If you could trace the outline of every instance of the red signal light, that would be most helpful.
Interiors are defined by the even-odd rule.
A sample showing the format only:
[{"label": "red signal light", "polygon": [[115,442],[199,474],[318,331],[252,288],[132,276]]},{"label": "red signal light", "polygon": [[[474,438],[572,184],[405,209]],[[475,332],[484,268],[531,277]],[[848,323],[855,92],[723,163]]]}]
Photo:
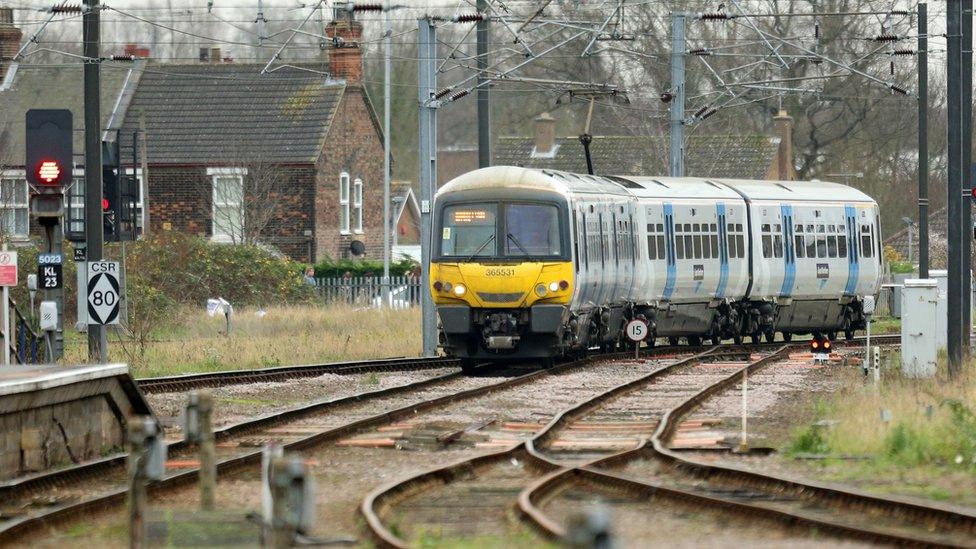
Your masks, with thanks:
[{"label": "red signal light", "polygon": [[62,172],[61,168],[57,162],[52,160],[45,160],[38,165],[36,173],[38,179],[45,184],[54,185],[58,184],[61,179]]},{"label": "red signal light", "polygon": [[103,211],[105,211],[109,210],[109,200],[105,198],[103,198],[102,201],[102,207]]}]

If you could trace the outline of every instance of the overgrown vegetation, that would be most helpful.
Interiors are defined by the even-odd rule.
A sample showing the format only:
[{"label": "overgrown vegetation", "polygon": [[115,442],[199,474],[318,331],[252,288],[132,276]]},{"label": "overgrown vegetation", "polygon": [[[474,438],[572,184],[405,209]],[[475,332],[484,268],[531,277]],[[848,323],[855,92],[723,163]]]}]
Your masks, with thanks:
[{"label": "overgrown vegetation", "polygon": [[[854,382],[820,406],[815,422],[795,431],[789,454],[817,454],[829,456],[821,464],[826,474],[835,480],[865,482],[897,478],[904,482],[884,489],[903,491],[925,496],[970,501],[976,484],[976,376],[970,371],[960,380],[948,380],[943,363],[937,376],[931,379],[908,379],[901,376],[899,364],[895,360],[884,371],[879,388],[869,379]],[[854,462],[830,458],[857,458]]]}]

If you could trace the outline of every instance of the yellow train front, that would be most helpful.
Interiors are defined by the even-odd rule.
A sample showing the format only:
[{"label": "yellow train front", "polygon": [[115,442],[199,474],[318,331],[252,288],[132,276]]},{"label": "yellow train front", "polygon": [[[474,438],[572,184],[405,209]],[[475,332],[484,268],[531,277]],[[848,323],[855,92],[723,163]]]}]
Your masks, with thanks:
[{"label": "yellow train front", "polygon": [[501,174],[498,168],[463,175],[445,185],[436,196],[429,286],[440,318],[440,344],[449,355],[459,357],[466,368],[481,360],[536,358],[548,361],[560,351],[563,324],[567,319],[574,288],[569,204],[565,194],[533,184],[531,172],[514,168],[511,174]]}]

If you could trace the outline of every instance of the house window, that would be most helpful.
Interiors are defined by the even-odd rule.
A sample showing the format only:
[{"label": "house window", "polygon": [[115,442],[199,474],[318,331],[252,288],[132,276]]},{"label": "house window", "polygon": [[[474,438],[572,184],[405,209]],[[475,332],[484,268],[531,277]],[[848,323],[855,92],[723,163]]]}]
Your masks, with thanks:
[{"label": "house window", "polygon": [[243,179],[246,172],[239,169],[212,169],[207,171],[212,178],[213,201],[212,222],[212,235],[213,241],[235,243],[243,242],[244,232]]},{"label": "house window", "polygon": [[354,182],[353,205],[353,213],[354,231],[357,233],[363,233],[363,183],[361,179],[357,178]]},{"label": "house window", "polygon": [[339,179],[340,195],[340,233],[347,234],[350,232],[350,178],[348,173],[342,172]]},{"label": "house window", "polygon": [[17,178],[5,178],[0,181],[0,234],[13,239],[26,239],[28,235],[28,202],[27,183],[25,179]]}]

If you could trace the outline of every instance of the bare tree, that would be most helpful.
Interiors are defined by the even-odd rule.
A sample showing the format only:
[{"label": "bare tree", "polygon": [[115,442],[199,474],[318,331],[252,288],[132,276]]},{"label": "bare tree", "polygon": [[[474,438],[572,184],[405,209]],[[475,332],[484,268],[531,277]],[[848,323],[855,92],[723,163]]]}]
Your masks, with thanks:
[{"label": "bare tree", "polygon": [[242,145],[232,149],[236,153],[228,157],[234,159],[218,172],[207,182],[211,193],[213,234],[235,244],[269,243],[273,236],[273,223],[285,216],[283,203],[286,199],[288,169],[262,154],[247,154],[250,150]]}]

